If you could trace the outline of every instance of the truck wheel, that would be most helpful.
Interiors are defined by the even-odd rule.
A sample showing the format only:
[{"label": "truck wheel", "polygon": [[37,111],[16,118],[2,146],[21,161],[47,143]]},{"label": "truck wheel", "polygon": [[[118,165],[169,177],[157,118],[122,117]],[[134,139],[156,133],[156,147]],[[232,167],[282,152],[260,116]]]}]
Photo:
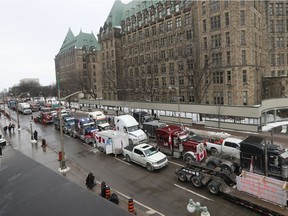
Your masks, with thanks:
[{"label": "truck wheel", "polygon": [[133,142],[130,138],[129,141],[129,145],[133,145]]},{"label": "truck wheel", "polygon": [[220,165],[220,161],[216,158],[211,158],[207,161],[206,166],[212,168],[213,169],[219,166]]},{"label": "truck wheel", "polygon": [[76,134],[74,133],[72,133],[73,138],[76,138]]},{"label": "truck wheel", "polygon": [[178,179],[183,182],[186,182],[187,180],[187,178],[184,172],[179,172],[177,175]]},{"label": "truck wheel", "polygon": [[218,150],[214,148],[211,148],[210,151],[211,155],[213,155],[218,154]]},{"label": "truck wheel", "polygon": [[208,183],[208,186],[209,192],[213,194],[214,195],[220,194],[219,193],[219,186],[220,184],[219,183],[215,181],[212,181]]},{"label": "truck wheel", "polygon": [[203,187],[202,186],[202,184],[200,176],[193,176],[191,180],[192,183],[194,187],[199,188]]},{"label": "truck wheel", "polygon": [[147,170],[150,172],[154,171],[153,170],[153,168],[151,164],[147,163],[146,166]]},{"label": "truck wheel", "polygon": [[131,161],[131,159],[129,155],[127,154],[125,157],[127,162],[130,163]]},{"label": "truck wheel", "polygon": [[185,164],[188,164],[194,161],[196,161],[196,158],[189,154],[185,156],[184,159],[183,158]]},{"label": "truck wheel", "polygon": [[85,143],[88,144],[89,144],[89,139],[85,138]]}]

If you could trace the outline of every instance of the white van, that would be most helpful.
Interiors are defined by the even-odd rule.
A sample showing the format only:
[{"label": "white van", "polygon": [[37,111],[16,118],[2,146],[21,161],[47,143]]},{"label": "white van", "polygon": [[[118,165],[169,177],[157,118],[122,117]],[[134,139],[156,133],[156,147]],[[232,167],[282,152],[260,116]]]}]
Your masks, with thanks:
[{"label": "white van", "polygon": [[32,111],[29,103],[18,103],[17,108],[18,108],[18,112],[25,114],[32,114]]},{"label": "white van", "polygon": [[129,138],[129,144],[132,145],[132,144],[137,145],[142,143],[146,143],[148,142],[148,138],[144,131],[141,128],[140,130],[139,124],[136,120],[135,118],[130,115],[123,115],[121,116],[116,116],[114,119],[115,129],[118,131],[120,131],[128,134]]}]

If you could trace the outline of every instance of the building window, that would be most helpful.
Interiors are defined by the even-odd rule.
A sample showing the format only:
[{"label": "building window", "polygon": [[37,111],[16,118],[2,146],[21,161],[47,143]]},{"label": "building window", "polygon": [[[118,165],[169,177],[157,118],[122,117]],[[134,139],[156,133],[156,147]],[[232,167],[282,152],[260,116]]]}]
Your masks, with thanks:
[{"label": "building window", "polygon": [[210,9],[211,13],[212,11],[216,11],[220,9],[220,1],[218,0],[213,0],[211,1],[210,2]]},{"label": "building window", "polygon": [[182,27],[181,26],[181,17],[177,17],[176,20],[176,28]]},{"label": "building window", "polygon": [[173,63],[169,63],[169,69],[170,73],[174,73],[174,63],[172,62]]},{"label": "building window", "polygon": [[271,54],[270,57],[271,66],[275,66],[275,54]]},{"label": "building window", "polygon": [[168,20],[167,23],[167,31],[168,31],[172,30],[173,26],[172,20]]},{"label": "building window", "polygon": [[220,15],[218,15],[210,18],[211,30],[220,29],[221,27],[221,22]]},{"label": "building window", "polygon": [[161,23],[159,25],[159,32],[162,33],[164,32],[164,25],[165,24]]},{"label": "building window", "polygon": [[276,3],[275,6],[275,12],[276,16],[282,16],[283,14],[283,3]]},{"label": "building window", "polygon": [[152,29],[152,36],[155,36],[156,34],[156,26],[153,26]]},{"label": "building window", "polygon": [[203,20],[203,32],[206,32],[207,30],[206,20]]},{"label": "building window", "polygon": [[212,44],[212,48],[216,48],[221,47],[221,34],[217,34],[219,35],[215,35],[211,36]]},{"label": "building window", "polygon": [[227,93],[227,101],[228,105],[232,105],[232,93],[233,92],[229,91]]},{"label": "building window", "polygon": [[[269,25],[270,23],[269,28],[270,32],[274,32],[274,20],[270,20],[270,21]],[[288,28],[288,27],[287,26],[287,28]]]},{"label": "building window", "polygon": [[227,61],[227,65],[231,65],[231,58],[230,51],[227,51],[226,53]]},{"label": "building window", "polygon": [[284,48],[284,37],[276,37],[276,47],[279,48]]},{"label": "building window", "polygon": [[174,49],[172,48],[168,50],[169,56],[169,58],[174,58]]},{"label": "building window", "polygon": [[284,53],[279,53],[281,54],[277,54],[277,66],[283,66],[284,64],[284,55],[285,57]]},{"label": "building window", "polygon": [[[241,30],[240,35],[240,41],[241,45],[245,45],[246,44],[245,31],[243,30]],[[255,40],[255,42],[256,42],[256,41]]]},{"label": "building window", "polygon": [[220,52],[218,53],[213,53],[212,56],[212,65],[215,66],[221,66],[222,64],[222,53]]},{"label": "building window", "polygon": [[161,73],[164,74],[166,73],[166,65],[165,64],[161,64]]},{"label": "building window", "polygon": [[242,64],[246,64],[246,50],[242,50]]},{"label": "building window", "polygon": [[162,77],[162,86],[167,86],[167,84],[166,77]]},{"label": "building window", "polygon": [[145,29],[145,38],[148,38],[149,36],[149,29]]},{"label": "building window", "polygon": [[243,105],[247,105],[248,103],[248,92],[247,91],[243,91]]},{"label": "building window", "polygon": [[226,74],[227,72],[227,84],[231,84],[231,71],[227,71]]},{"label": "building window", "polygon": [[214,99],[214,104],[218,104],[219,105],[224,104],[223,92],[215,92],[213,93]]},{"label": "building window", "polygon": [[175,86],[175,77],[174,76],[170,76],[170,85]]},{"label": "building window", "polygon": [[284,20],[276,20],[276,32],[284,32]]},{"label": "building window", "polygon": [[242,80],[243,84],[247,84],[247,70],[243,70],[242,73]]},{"label": "building window", "polygon": [[158,15],[161,20],[163,16],[162,11],[159,11],[158,14]]},{"label": "building window", "polygon": [[240,11],[240,25],[245,25],[245,11]]},{"label": "building window", "polygon": [[187,14],[185,14],[185,25],[190,25],[191,23],[191,14],[189,13]]},{"label": "building window", "polygon": [[179,4],[176,4],[175,7],[175,11],[178,12],[179,12]]},{"label": "building window", "polygon": [[225,15],[225,26],[229,26],[230,23],[229,18],[229,12],[226,12]]},{"label": "building window", "polygon": [[217,72],[213,72],[213,83],[216,84],[223,84],[223,71],[215,71]]},{"label": "building window", "polygon": [[269,5],[269,15],[272,16],[273,16],[273,4],[271,2]]},{"label": "building window", "polygon": [[240,0],[240,5],[243,6],[245,5],[245,0]]},{"label": "building window", "polygon": [[171,10],[172,9],[168,8],[167,7],[166,12],[168,16],[171,15]]},{"label": "building window", "polygon": [[230,45],[230,32],[226,32],[226,47],[229,47]]},{"label": "building window", "polygon": [[183,86],[184,84],[184,77],[183,76],[179,76],[178,79],[179,82],[179,86]]},{"label": "building window", "polygon": [[205,15],[206,13],[206,2],[204,1],[202,1],[202,15]]},{"label": "building window", "polygon": [[187,30],[186,33],[187,40],[191,40],[192,38],[192,30],[190,29],[191,30]]},{"label": "building window", "polygon": [[204,44],[204,50],[207,50],[208,48],[208,44],[207,37],[205,37],[203,38]]}]

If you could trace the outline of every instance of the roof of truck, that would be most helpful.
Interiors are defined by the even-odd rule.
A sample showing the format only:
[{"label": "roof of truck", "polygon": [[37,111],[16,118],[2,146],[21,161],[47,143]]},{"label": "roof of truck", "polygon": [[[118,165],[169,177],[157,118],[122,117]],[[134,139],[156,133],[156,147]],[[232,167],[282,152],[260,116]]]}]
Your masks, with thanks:
[{"label": "roof of truck", "polygon": [[101,136],[106,136],[112,138],[122,137],[126,136],[128,137],[127,133],[121,132],[122,131],[108,130],[104,130],[106,131],[101,131],[96,133],[100,136],[103,135]]},{"label": "roof of truck", "polygon": [[125,122],[126,126],[128,127],[138,125],[138,123],[134,117],[130,115],[123,115],[115,117],[115,121],[121,120],[121,121]]}]

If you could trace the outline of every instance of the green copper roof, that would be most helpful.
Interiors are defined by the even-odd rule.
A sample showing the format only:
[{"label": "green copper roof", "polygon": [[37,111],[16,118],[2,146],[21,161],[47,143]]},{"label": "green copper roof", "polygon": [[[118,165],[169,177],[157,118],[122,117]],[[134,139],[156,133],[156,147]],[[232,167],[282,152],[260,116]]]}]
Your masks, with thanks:
[{"label": "green copper roof", "polygon": [[[122,3],[121,0],[115,0],[115,1],[110,12],[108,17],[106,20],[106,25],[109,25],[110,21],[113,27],[117,26],[121,26],[121,20],[123,20],[127,18],[132,16],[134,13],[135,17],[136,15],[139,11],[141,12],[146,9],[149,10],[149,9],[152,5],[156,8],[158,2],[160,2],[163,4],[168,0],[134,0],[126,4]],[[129,13],[126,12],[129,11]]]},{"label": "green copper roof", "polygon": [[74,35],[70,28],[69,28],[68,32],[66,36],[60,49],[59,54],[64,52],[71,48],[78,49],[82,49],[83,45],[84,46],[89,49],[89,48],[93,47],[97,50],[99,50],[99,45],[97,40],[94,34],[92,32],[91,34],[82,32],[82,29],[80,32],[77,36],[74,36]]}]

